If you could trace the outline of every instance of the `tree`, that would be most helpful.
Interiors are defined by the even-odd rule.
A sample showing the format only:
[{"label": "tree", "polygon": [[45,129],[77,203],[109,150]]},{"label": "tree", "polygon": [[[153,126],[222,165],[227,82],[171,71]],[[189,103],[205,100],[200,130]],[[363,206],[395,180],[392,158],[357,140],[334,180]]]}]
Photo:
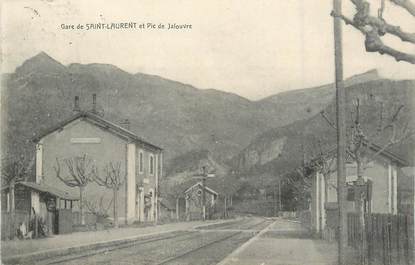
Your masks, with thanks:
[{"label": "tree", "polygon": [[[380,102],[378,106],[366,106],[366,108],[362,113],[362,106],[360,97],[356,97],[353,103],[353,109],[349,110],[350,122],[347,133],[347,153],[349,158],[356,163],[358,177],[362,177],[369,164],[381,153],[390,148],[403,142],[415,134],[415,130],[411,128],[409,121],[405,121],[399,118],[405,107],[403,104],[388,107],[394,109],[388,117],[385,116],[385,109],[384,102]],[[324,110],[320,113],[330,126],[335,129],[336,125],[332,122]],[[376,124],[371,126],[371,120],[378,118]],[[369,150],[373,147],[378,150],[374,152]],[[374,142],[383,142],[380,145]]]},{"label": "tree", "polygon": [[[285,197],[282,199],[287,199],[291,200],[296,197],[296,203],[306,204],[310,194],[312,185],[312,181],[311,177],[314,170],[309,164],[304,164],[294,170],[279,176],[279,180],[278,185],[283,185],[281,186],[285,188],[278,187],[281,193],[285,193],[284,196],[280,195],[279,196]],[[295,206],[292,203],[291,206]],[[284,204],[286,205],[286,201]]]},{"label": "tree", "polygon": [[[415,33],[410,33],[402,30],[400,26],[394,25],[386,21],[383,15],[385,7],[385,0],[380,0],[381,5],[376,15],[371,14],[369,1],[361,0],[349,0],[356,7],[356,12],[352,18],[349,18],[344,15],[333,12],[333,16],[341,18],[347,25],[351,25],[362,33],[365,37],[365,47],[367,52],[377,52],[381,54],[386,54],[393,57],[398,61],[405,61],[412,64],[415,64],[415,54],[407,53],[394,48],[384,43],[382,37],[386,35],[397,37],[403,42],[409,43],[415,46]],[[412,16],[414,17],[414,24],[415,22],[415,4],[410,0],[389,0],[387,1],[403,9]]]},{"label": "tree", "polygon": [[97,221],[103,218],[107,218],[109,216],[108,213],[109,208],[111,205],[113,201],[112,199],[105,208],[104,203],[104,196],[101,196],[99,200],[100,201],[97,201],[85,200],[85,205],[88,210],[97,217]]},{"label": "tree", "polygon": [[[362,106],[359,98],[356,98],[353,104],[354,110],[350,110],[350,119],[351,123],[347,132],[347,144],[346,149],[349,159],[356,164],[356,168],[357,179],[356,184],[361,186],[370,185],[363,180],[364,173],[370,163],[375,160],[378,155],[395,145],[403,142],[414,134],[415,130],[411,129],[409,125],[409,121],[406,122],[398,118],[405,105],[394,106],[394,109],[390,117],[385,117],[384,108],[384,103],[380,101],[380,106],[378,115],[378,122],[376,126],[370,126],[370,120],[374,119],[373,111],[367,108],[363,114],[362,110]],[[355,207],[359,215],[361,234],[360,261],[365,265],[366,259],[367,244],[365,234],[366,229],[364,216],[365,210],[365,201],[368,202],[367,194],[359,192],[357,199],[355,196],[356,205]],[[325,112],[320,112],[324,119],[334,128],[336,127],[327,116]],[[374,143],[375,141],[384,142],[380,146]]]},{"label": "tree", "polygon": [[[383,14],[385,7],[385,0],[380,0],[381,5],[376,16],[370,15],[370,5],[368,1],[362,0],[349,0],[355,5],[356,12],[352,20],[341,13],[341,0],[334,0],[332,15],[334,17],[335,63],[336,91],[337,123],[337,136],[338,142],[337,147],[337,170],[339,214],[339,242],[338,246],[339,254],[338,259],[340,265],[345,264],[345,251],[347,243],[347,222],[345,202],[345,184],[346,180],[345,171],[345,156],[346,152],[345,147],[346,144],[344,134],[346,133],[345,124],[345,93],[343,81],[343,66],[342,43],[342,37],[340,19],[353,26],[361,32],[365,37],[365,47],[367,52],[377,52],[381,54],[386,54],[394,58],[398,61],[405,61],[415,65],[415,55],[398,50],[384,44],[381,37],[387,34],[397,37],[403,42],[407,42],[413,45],[415,44],[415,34],[402,31],[400,27],[390,24],[383,18]],[[409,0],[388,0],[407,11],[413,17],[415,17],[415,5]]]},{"label": "tree", "polygon": [[15,185],[23,181],[28,181],[31,175],[32,169],[36,160],[34,156],[29,160],[22,156],[17,158],[7,158],[3,159],[1,167],[1,176],[2,186],[9,186],[9,196],[10,218],[10,222],[11,226],[10,237],[13,239],[15,235]]},{"label": "tree", "polygon": [[69,172],[69,176],[63,177],[61,175],[61,170],[59,160],[60,159],[56,158],[56,166],[54,166],[55,171],[57,177],[69,187],[78,187],[80,194],[80,208],[81,224],[84,225],[85,223],[85,218],[83,209],[84,199],[84,190],[88,183],[94,180],[94,178],[97,174],[96,168],[93,164],[91,159],[85,154],[84,155],[66,159],[64,161],[66,165]]},{"label": "tree", "polygon": [[124,184],[125,176],[121,174],[121,162],[117,162],[115,165],[111,162],[105,166],[104,172],[105,178],[101,178],[98,174],[95,175],[94,180],[98,185],[103,186],[109,189],[112,189],[113,193],[113,207],[114,223],[114,227],[117,228],[119,227],[118,216],[118,192],[120,187]]},{"label": "tree", "polygon": [[213,179],[210,183],[210,184],[214,190],[215,190],[219,193],[219,197],[223,197],[223,217],[226,218],[229,216],[228,209],[232,206],[233,196],[238,190],[240,186],[240,181],[235,170],[230,170],[224,174],[219,174],[217,178]]}]

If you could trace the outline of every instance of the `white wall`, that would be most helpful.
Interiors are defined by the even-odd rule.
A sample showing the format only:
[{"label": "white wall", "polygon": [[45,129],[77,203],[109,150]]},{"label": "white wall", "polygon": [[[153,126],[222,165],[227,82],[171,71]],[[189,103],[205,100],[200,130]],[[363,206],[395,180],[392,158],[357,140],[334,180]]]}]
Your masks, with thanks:
[{"label": "white wall", "polygon": [[126,201],[127,209],[127,221],[128,223],[132,223],[135,219],[136,194],[136,160],[135,156],[136,152],[136,147],[135,143],[128,143],[127,146],[127,194],[126,198],[127,202]]}]

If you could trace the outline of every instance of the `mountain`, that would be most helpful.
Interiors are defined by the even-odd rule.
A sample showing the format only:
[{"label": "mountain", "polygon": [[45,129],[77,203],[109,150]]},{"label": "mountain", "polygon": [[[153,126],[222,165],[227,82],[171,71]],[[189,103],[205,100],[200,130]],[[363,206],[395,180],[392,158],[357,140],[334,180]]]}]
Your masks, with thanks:
[{"label": "mountain", "polygon": [[268,124],[272,124],[273,117],[263,117],[264,113],[257,109],[251,101],[236,95],[215,90],[201,90],[189,85],[146,74],[130,74],[112,65],[98,64],[73,64],[66,66],[59,63],[45,53],[41,53],[24,62],[14,73],[3,76],[2,97],[2,116],[6,126],[2,126],[3,151],[7,153],[24,153],[32,148],[29,140],[40,132],[72,114],[74,96],[80,96],[81,109],[87,110],[91,108],[92,94],[96,92],[98,106],[105,118],[117,123],[128,118],[131,124],[131,130],[151,142],[165,148],[167,159],[195,149],[208,149],[225,160],[235,154],[254,136],[262,132],[262,128],[271,128]]},{"label": "mountain", "polygon": [[[255,139],[238,155],[233,160],[234,167],[245,175],[254,178],[265,175],[272,177],[288,172],[301,165],[302,161],[312,157],[321,149],[326,150],[334,146],[336,142],[336,132],[323,117],[319,112],[308,119],[299,120],[288,125],[269,129]],[[407,126],[415,131],[415,123],[413,116],[415,109],[415,80],[407,80],[395,81],[384,79],[379,79],[360,83],[353,83],[346,88],[347,116],[347,125],[349,129],[353,123],[351,119],[355,116],[357,99],[359,99],[362,128],[367,135],[377,131],[381,115],[384,127],[400,107],[404,106],[398,114],[398,131]],[[415,140],[413,136],[405,141],[395,146],[389,150],[399,155],[411,164],[415,162]],[[369,139],[378,144],[383,145],[388,141],[391,134],[389,129],[377,136]],[[335,103],[333,99],[323,110],[331,121],[335,122]],[[331,88],[326,87],[317,89],[309,92],[308,97],[314,93],[324,95],[324,91]],[[294,93],[301,93],[304,91],[298,91]],[[289,92],[287,97],[292,97]],[[302,103],[298,108],[303,108]]]},{"label": "mountain", "polygon": [[59,62],[54,59],[44,52],[40,52],[40,53],[31,58],[27,60],[20,66],[16,68],[16,72],[17,72],[23,75],[29,75],[36,72],[41,72],[44,74],[53,74],[62,73],[67,68]]},{"label": "mountain", "polygon": [[[323,109],[333,102],[335,95],[335,88],[334,84],[328,84],[322,86],[288,91],[279,93],[265,98],[256,102],[257,105],[267,109],[274,115],[281,118],[277,127],[289,124],[296,121],[310,118],[319,113]],[[379,79],[380,78],[377,70],[373,70],[357,75],[348,78],[343,82],[346,87]]]},{"label": "mountain", "polygon": [[[332,103],[334,94],[333,85],[328,85],[323,87],[286,92],[257,101],[251,101],[237,95],[212,89],[201,90],[189,85],[156,76],[139,73],[131,74],[115,66],[106,64],[77,64],[63,65],[42,51],[41,53],[27,60],[12,73],[2,76],[2,134],[2,155],[15,155],[26,154],[33,157],[34,146],[29,140],[51,126],[72,115],[74,97],[79,96],[82,110],[92,109],[92,94],[96,93],[99,111],[104,114],[104,118],[117,123],[129,118],[131,130],[141,137],[165,149],[166,167],[176,157],[197,150],[208,150],[213,158],[223,163],[233,158],[264,132],[310,118]],[[359,83],[380,79],[374,71],[350,78],[347,82]]]},{"label": "mountain", "polygon": [[161,186],[162,193],[169,197],[171,199],[178,196],[183,196],[183,192],[189,187],[196,183],[202,180],[196,176],[201,174],[201,167],[206,167],[207,172],[214,175],[206,180],[206,185],[213,189],[221,194],[228,192],[231,186],[235,185],[233,180],[229,175],[230,167],[220,161],[219,161],[207,150],[193,150],[174,158],[166,169],[167,178],[162,179]]}]

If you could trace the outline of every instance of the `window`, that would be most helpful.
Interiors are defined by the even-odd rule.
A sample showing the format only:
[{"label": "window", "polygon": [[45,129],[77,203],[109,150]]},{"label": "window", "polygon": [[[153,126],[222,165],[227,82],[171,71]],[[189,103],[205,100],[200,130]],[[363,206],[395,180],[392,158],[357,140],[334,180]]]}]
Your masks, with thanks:
[{"label": "window", "polygon": [[143,173],[143,165],[144,167],[143,160],[143,152],[141,151],[139,151],[139,173]]},{"label": "window", "polygon": [[152,175],[154,174],[154,156],[150,154],[149,163],[149,172],[150,170],[149,174]]}]

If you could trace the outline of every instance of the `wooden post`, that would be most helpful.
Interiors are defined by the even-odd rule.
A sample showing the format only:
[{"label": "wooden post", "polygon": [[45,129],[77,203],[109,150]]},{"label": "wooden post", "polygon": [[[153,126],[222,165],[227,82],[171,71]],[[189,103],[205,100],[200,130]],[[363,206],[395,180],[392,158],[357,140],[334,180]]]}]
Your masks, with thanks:
[{"label": "wooden post", "polygon": [[187,196],[185,199],[185,211],[186,221],[190,221],[191,217],[190,219],[190,204],[189,199]]},{"label": "wooden post", "polygon": [[179,198],[176,198],[176,219],[179,220]]},{"label": "wooden post", "polygon": [[274,217],[277,216],[277,204],[276,189],[277,189],[276,185],[274,185],[273,194],[274,196],[273,197],[274,201],[273,199],[274,203],[273,203],[274,205]]},{"label": "wooden post", "polygon": [[278,194],[279,205],[279,209],[280,213],[282,211],[282,207],[281,194],[281,179],[279,179],[279,183],[278,188],[279,189]]},{"label": "wooden post", "polygon": [[206,179],[209,177],[213,177],[214,175],[215,174],[210,174],[207,172],[207,168],[208,167],[204,166],[202,168],[202,174],[200,175],[194,175],[195,178],[200,178],[202,179],[201,184],[202,184],[201,205],[202,205],[201,208],[202,208],[201,215],[203,221],[206,220],[206,191],[205,193],[206,185]]},{"label": "wooden post", "polygon": [[[202,220],[205,221],[206,219],[206,196],[205,189],[206,183],[205,185],[206,180],[205,177],[203,177],[202,180]],[[204,172],[204,174],[205,176],[205,167],[203,168]]]},{"label": "wooden post", "polygon": [[34,226],[35,239],[36,238],[38,237],[38,226],[39,226],[38,222],[38,218],[36,212],[34,212],[34,219],[35,217],[34,221],[35,225],[34,223],[35,228]]},{"label": "wooden post", "polygon": [[83,210],[83,194],[84,188],[83,186],[79,186],[80,194],[79,208],[80,212],[80,221],[81,225],[85,225],[85,218]]},{"label": "wooden post", "polygon": [[337,141],[337,190],[339,218],[338,231],[339,238],[338,243],[338,265],[346,265],[347,232],[346,191],[345,157],[346,151],[346,127],[345,114],[346,110],[345,101],[345,94],[343,80],[343,72],[342,35],[341,20],[338,16],[342,11],[342,0],[333,0],[334,17],[333,20],[334,33],[335,73],[336,95]]},{"label": "wooden post", "polygon": [[223,198],[224,200],[224,205],[223,218],[226,219],[226,215],[227,201],[226,196],[225,194]]},{"label": "wooden post", "polygon": [[14,239],[15,237],[16,232],[15,217],[15,180],[14,177],[11,181],[9,190],[10,192],[10,197],[9,195],[10,201],[10,239]]},{"label": "wooden post", "polygon": [[113,208],[114,222],[114,226],[115,228],[119,228],[118,213],[118,187],[114,187],[113,190]]}]

